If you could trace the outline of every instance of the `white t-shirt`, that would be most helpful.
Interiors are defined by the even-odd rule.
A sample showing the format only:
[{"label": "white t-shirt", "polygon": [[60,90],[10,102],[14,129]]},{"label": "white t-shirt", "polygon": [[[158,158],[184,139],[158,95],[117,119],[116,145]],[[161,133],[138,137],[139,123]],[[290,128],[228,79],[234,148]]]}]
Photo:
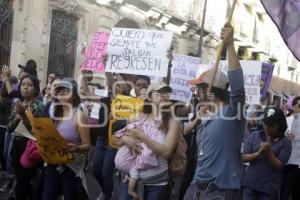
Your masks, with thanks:
[{"label": "white t-shirt", "polygon": [[291,164],[300,166],[300,113],[298,113],[294,115],[287,118],[287,122],[288,128],[287,133],[291,133],[295,136],[294,139],[291,140],[292,144],[292,151],[291,156],[287,164]]}]

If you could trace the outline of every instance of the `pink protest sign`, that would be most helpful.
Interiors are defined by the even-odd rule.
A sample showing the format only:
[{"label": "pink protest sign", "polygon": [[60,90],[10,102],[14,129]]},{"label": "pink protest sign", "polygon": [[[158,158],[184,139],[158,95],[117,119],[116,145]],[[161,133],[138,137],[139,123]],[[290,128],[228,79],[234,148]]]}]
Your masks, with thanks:
[{"label": "pink protest sign", "polygon": [[85,60],[81,66],[81,70],[90,70],[99,72],[103,72],[105,70],[105,66],[102,61],[103,60],[103,56],[106,54],[107,49],[107,45],[109,37],[109,33],[103,32],[96,32],[94,35],[89,47],[85,55]]}]

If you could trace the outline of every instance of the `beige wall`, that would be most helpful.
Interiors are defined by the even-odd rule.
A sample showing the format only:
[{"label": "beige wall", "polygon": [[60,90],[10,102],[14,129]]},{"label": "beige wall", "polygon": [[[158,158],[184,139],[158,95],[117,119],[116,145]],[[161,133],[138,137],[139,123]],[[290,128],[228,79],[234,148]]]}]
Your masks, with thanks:
[{"label": "beige wall", "polygon": [[[132,6],[124,5],[120,8],[114,9],[110,7],[102,6],[87,0],[28,0],[24,1],[14,1],[14,15],[12,39],[11,58],[10,64],[13,72],[16,76],[19,71],[17,64],[24,64],[29,59],[33,59],[37,62],[38,68],[38,74],[43,86],[45,85],[48,66],[48,58],[50,38],[52,11],[54,9],[61,9],[78,16],[78,34],[76,54],[76,60],[74,74],[76,78],[80,74],[79,67],[84,58],[80,53],[82,44],[86,44],[87,46],[94,32],[99,31],[110,31],[114,24],[123,17],[128,17],[133,19],[140,23],[142,28],[153,29],[160,28],[155,25],[150,27],[146,25],[145,13]],[[177,31],[178,27],[172,28],[176,31],[175,36],[175,53],[186,54],[192,52],[196,53],[198,46],[198,38],[195,38],[192,33],[188,32],[186,34]]]}]

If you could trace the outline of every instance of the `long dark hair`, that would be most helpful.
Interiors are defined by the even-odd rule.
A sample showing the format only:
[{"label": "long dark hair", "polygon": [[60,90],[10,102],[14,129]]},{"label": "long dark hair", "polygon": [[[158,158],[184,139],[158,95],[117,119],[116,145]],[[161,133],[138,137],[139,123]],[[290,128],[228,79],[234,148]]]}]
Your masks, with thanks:
[{"label": "long dark hair", "polygon": [[[71,78],[66,78],[62,80],[65,81],[70,82],[70,83],[72,86],[72,91],[71,89],[73,99],[72,106],[73,108],[77,108],[80,105],[81,101],[80,97],[78,93],[78,86],[75,80]],[[63,117],[63,106],[61,105],[56,105],[54,109],[54,117]],[[53,102],[59,104],[59,102],[56,98]]]},{"label": "long dark hair", "polygon": [[32,75],[27,75],[22,78],[18,87],[18,91],[20,96],[20,98],[21,96],[23,101],[23,96],[22,98],[21,91],[21,86],[24,79],[28,78],[30,79],[32,83],[34,88],[35,88],[34,97],[37,97],[40,93],[40,83],[38,79],[36,79],[38,78]]},{"label": "long dark hair", "polygon": [[[162,120],[160,125],[159,128],[167,133],[169,129],[169,122],[171,118],[171,111],[172,107],[171,102],[170,104],[164,105],[160,107],[160,109],[169,110],[169,112],[162,112]],[[142,112],[145,114],[151,114],[153,110],[153,106],[154,106],[150,101],[146,99],[144,102],[143,108]]]}]

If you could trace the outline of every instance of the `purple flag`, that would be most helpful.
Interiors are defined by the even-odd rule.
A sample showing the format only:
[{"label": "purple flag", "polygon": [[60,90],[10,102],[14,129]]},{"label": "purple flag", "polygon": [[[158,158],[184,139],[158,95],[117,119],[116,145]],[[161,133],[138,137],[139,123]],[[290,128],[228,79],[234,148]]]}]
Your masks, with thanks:
[{"label": "purple flag", "polygon": [[267,94],[272,78],[274,67],[274,65],[267,63],[262,63],[262,67],[261,80],[261,95],[262,101],[267,95]]},{"label": "purple flag", "polygon": [[271,18],[277,26],[281,34],[283,39],[296,58],[300,61],[300,39],[299,41],[300,35],[300,1],[298,0],[261,0],[262,3],[265,8],[265,9]]}]

